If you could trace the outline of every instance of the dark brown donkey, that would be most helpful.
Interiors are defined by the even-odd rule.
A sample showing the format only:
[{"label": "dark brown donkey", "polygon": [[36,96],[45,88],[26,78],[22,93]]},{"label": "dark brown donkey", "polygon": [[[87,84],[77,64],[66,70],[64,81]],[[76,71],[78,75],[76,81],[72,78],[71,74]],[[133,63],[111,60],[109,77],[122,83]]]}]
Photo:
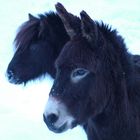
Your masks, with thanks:
[{"label": "dark brown donkey", "polygon": [[44,114],[44,120],[50,130],[59,133],[66,131],[67,129],[75,127],[77,124],[83,126],[89,140],[140,140],[140,74],[137,73],[131,58],[131,54],[128,53],[124,42],[121,36],[117,34],[116,30],[112,30],[109,26],[102,23],[101,24],[93,20],[83,11],[80,14],[81,18],[80,23],[78,18],[67,12],[65,8],[58,2],[56,9],[65,26],[65,28],[71,39],[63,48],[55,63],[57,71],[56,78],[52,87]]}]

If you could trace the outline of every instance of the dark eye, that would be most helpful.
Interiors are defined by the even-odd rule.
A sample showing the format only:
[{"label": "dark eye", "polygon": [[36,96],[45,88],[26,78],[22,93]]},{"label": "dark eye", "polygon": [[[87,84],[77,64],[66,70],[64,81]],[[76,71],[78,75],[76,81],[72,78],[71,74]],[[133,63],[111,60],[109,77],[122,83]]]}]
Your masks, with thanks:
[{"label": "dark eye", "polygon": [[33,44],[31,45],[30,46],[30,51],[37,51],[39,47],[38,46],[37,44]]},{"label": "dark eye", "polygon": [[80,68],[82,69],[76,69],[73,73],[73,77],[77,76],[81,76],[87,73],[87,70]]},{"label": "dark eye", "polygon": [[73,82],[77,82],[86,76],[89,72],[87,69],[82,68],[78,68],[74,70],[71,75],[71,78]]}]

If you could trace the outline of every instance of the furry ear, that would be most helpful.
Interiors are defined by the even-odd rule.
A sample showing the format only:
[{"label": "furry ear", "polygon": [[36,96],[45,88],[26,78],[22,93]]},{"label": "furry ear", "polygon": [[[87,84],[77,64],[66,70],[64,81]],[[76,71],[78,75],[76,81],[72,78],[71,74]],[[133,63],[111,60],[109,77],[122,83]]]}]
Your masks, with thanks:
[{"label": "furry ear", "polygon": [[96,23],[93,21],[85,11],[81,11],[83,12],[80,12],[81,20],[82,35],[91,43],[96,43],[96,42],[98,38],[98,31]]},{"label": "furry ear", "polygon": [[68,34],[70,37],[71,38],[72,38],[76,35],[81,33],[81,23],[80,19],[76,16],[75,16],[68,12],[67,11],[61,3],[57,3],[55,6],[56,10],[62,21]]},{"label": "furry ear", "polygon": [[36,20],[37,18],[31,14],[30,13],[28,14],[29,20]]}]

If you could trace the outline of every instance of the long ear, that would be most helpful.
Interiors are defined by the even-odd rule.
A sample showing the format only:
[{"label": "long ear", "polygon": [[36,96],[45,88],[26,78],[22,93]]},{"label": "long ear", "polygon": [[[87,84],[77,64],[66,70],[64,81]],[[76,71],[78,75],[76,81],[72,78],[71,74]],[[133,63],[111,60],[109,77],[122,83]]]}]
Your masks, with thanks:
[{"label": "long ear", "polygon": [[29,20],[36,20],[37,18],[31,14],[30,13],[28,14]]},{"label": "long ear", "polygon": [[76,16],[75,16],[68,12],[67,11],[61,3],[57,3],[55,6],[56,10],[62,21],[68,34],[70,37],[71,38],[72,38],[76,35],[81,33],[81,23],[80,19]]},{"label": "long ear", "polygon": [[85,11],[82,11],[80,14],[81,18],[81,22],[82,34],[86,39],[87,37],[87,40],[91,43],[96,43],[96,42],[98,38],[98,29],[96,24],[89,16]]}]

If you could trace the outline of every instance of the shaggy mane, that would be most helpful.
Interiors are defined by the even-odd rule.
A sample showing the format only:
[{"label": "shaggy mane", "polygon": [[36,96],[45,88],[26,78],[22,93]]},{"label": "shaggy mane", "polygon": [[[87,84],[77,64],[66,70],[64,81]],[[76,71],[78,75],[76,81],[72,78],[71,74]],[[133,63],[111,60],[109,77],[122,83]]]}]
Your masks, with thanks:
[{"label": "shaggy mane", "polygon": [[[58,32],[61,32],[57,29],[61,26],[60,25],[62,26],[62,22],[58,15],[53,12],[48,12],[50,13],[41,14],[37,15],[39,16],[34,18],[36,19],[32,19],[25,22],[21,25],[16,36],[14,41],[15,45],[16,48],[25,49],[31,45],[33,43],[34,43],[39,40],[46,39],[50,40],[48,34],[52,35],[50,33],[50,28],[56,32],[58,34],[62,34],[65,30],[60,33]],[[54,37],[53,38],[54,40]]]},{"label": "shaggy mane", "polygon": [[127,73],[130,73],[131,69],[132,70],[129,66],[131,65],[132,61],[130,60],[131,58],[131,54],[129,54],[129,53],[123,38],[121,35],[119,35],[118,31],[115,29],[111,29],[113,28],[109,25],[102,22],[101,23],[97,22],[96,23],[97,25],[99,30],[101,31],[104,36],[108,41],[114,45],[113,49],[116,51],[114,53],[119,56],[117,57],[120,59],[120,63],[122,64],[124,71],[127,71]]}]

